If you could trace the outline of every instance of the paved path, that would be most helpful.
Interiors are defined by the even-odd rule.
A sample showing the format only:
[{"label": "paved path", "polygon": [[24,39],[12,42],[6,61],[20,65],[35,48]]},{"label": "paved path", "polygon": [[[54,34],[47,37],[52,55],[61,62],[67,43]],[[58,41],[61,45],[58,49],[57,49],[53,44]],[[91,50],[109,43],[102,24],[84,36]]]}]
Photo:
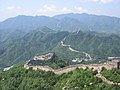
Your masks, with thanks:
[{"label": "paved path", "polygon": [[[72,48],[71,45],[68,45],[64,44],[65,38],[66,40],[66,36],[61,42],[61,45],[64,47],[70,47],[68,49],[73,52],[78,52],[79,54],[80,51],[77,50]],[[90,59],[88,60],[92,60],[92,57],[90,56],[91,55],[85,52],[83,52],[81,53],[86,54],[84,55]]]},{"label": "paved path", "polygon": [[77,50],[76,50],[71,47],[71,45],[68,45],[64,44],[64,42],[66,38],[66,37],[61,41],[61,45],[64,47],[70,47],[68,49],[73,52],[81,52]]}]

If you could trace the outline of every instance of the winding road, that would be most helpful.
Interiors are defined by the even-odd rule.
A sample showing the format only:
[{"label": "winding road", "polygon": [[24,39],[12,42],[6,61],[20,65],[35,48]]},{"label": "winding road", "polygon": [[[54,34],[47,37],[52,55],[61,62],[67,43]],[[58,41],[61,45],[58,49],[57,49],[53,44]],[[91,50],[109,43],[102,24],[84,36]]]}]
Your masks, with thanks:
[{"label": "winding road", "polygon": [[61,45],[64,47],[68,47],[69,50],[73,52],[81,52],[77,50],[76,50],[71,47],[71,45],[68,45],[64,44],[64,42],[66,38],[66,37],[61,41]]},{"label": "winding road", "polygon": [[[120,86],[120,83],[115,83],[111,81],[110,81],[100,74],[100,73],[102,69],[102,67],[104,67],[109,70],[111,70],[113,67],[111,65],[105,64],[88,64],[90,65],[83,64],[79,64],[67,66],[63,68],[58,69],[54,69],[48,66],[30,66],[32,65],[29,66],[28,62],[30,61],[28,61],[24,66],[24,68],[28,69],[32,68],[34,70],[40,70],[38,69],[46,71],[51,71],[55,73],[56,74],[61,74],[69,72],[76,69],[77,68],[81,68],[86,69],[86,67],[91,68],[89,69],[93,68],[91,69],[99,71],[98,72],[96,75],[96,77],[103,79],[101,80],[103,81],[107,83],[107,84],[116,85]],[[68,47],[69,50],[73,52],[79,52],[81,51],[76,50],[71,47],[71,45],[68,45],[64,44],[64,42],[66,38],[66,37],[61,41],[61,45],[64,47]],[[91,56],[89,56],[91,55],[85,52],[81,52],[84,54],[90,58],[90,60],[92,60]]]},{"label": "winding road", "polygon": [[[66,38],[66,37],[61,41],[61,45],[64,47],[68,47],[68,48],[70,51],[79,53],[80,51],[77,50],[72,48],[71,45],[68,45],[64,44],[64,42]],[[86,54],[84,55],[90,59],[88,60],[92,60],[92,57],[90,56],[91,55],[85,52],[81,52],[84,54]]]}]

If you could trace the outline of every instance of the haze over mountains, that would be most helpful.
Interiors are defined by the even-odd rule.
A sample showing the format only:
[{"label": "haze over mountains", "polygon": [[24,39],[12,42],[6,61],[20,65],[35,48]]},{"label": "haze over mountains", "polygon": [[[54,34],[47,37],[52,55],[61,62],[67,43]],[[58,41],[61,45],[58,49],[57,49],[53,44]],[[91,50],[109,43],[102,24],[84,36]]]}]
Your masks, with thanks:
[{"label": "haze over mountains", "polygon": [[83,30],[83,31],[85,30],[89,30],[101,32],[109,32],[116,33],[120,31],[119,29],[120,27],[120,18],[114,17],[104,16],[100,16],[94,15],[83,13],[84,14],[80,14],[68,13],[70,14],[65,14],[57,15],[52,17],[44,16],[26,16],[22,15],[12,18],[6,19],[5,21],[1,22],[0,23],[0,29],[20,29],[20,30],[22,29],[26,31],[28,31],[36,29],[42,26],[46,26],[54,30],[58,30],[65,31],[63,30],[70,31],[75,31],[79,29]]},{"label": "haze over mountains", "polygon": [[34,16],[36,17],[30,16],[26,16],[22,15],[12,18],[10,18],[2,22],[0,22],[0,66],[1,68],[15,64],[31,59],[34,55],[49,52],[54,52],[58,55],[70,59],[78,57],[82,57],[82,54],[69,51],[67,47],[62,47],[60,42],[66,37],[66,39],[63,43],[68,44],[72,47],[82,52],[84,51],[88,53],[93,57],[98,58],[105,58],[109,56],[120,56],[120,46],[119,48],[120,43],[120,39],[119,35],[120,31],[120,18],[105,16],[101,16],[85,14],[85,13],[81,14],[77,14],[69,13],[70,14],[65,14],[53,16],[54,17],[40,16]]}]

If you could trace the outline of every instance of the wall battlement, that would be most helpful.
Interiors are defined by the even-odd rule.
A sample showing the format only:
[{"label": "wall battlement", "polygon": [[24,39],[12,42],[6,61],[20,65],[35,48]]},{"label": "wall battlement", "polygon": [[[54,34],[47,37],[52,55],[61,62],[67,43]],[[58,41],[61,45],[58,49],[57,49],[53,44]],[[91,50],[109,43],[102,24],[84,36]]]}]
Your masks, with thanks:
[{"label": "wall battlement", "polygon": [[104,67],[109,70],[111,70],[113,67],[111,65],[103,64],[88,64],[90,65],[80,64],[72,65],[62,68],[58,69],[54,69],[48,66],[30,66],[25,64],[24,67],[24,68],[29,69],[37,70],[50,71],[54,72],[56,74],[60,74],[68,72],[73,70],[77,68],[81,68],[86,69],[87,67],[94,70],[100,71],[102,68],[103,67]]},{"label": "wall battlement", "polygon": [[[60,74],[68,72],[73,70],[77,68],[83,68],[84,69],[88,67],[89,68],[94,70],[101,71],[103,67],[104,67],[109,70],[114,69],[120,69],[120,61],[118,60],[109,60],[104,64],[87,64],[89,65],[83,64],[79,64],[67,66],[63,68],[58,69],[54,69],[48,66],[36,66],[32,65],[32,62],[40,62],[44,60],[29,60],[24,66],[24,68],[29,69],[38,70],[51,71],[55,73],[56,74]],[[53,54],[51,60],[54,56],[53,55],[55,54]]]}]

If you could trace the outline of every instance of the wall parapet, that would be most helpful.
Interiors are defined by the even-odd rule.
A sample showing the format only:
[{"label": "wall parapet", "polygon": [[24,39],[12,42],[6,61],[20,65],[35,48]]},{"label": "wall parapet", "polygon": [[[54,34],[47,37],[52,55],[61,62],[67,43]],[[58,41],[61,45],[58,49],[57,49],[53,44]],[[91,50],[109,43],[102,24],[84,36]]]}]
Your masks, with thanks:
[{"label": "wall parapet", "polygon": [[114,67],[109,66],[111,65],[101,64],[89,64],[87,65],[83,64],[79,64],[67,66],[63,68],[58,69],[54,69],[48,66],[30,66],[25,64],[24,67],[24,68],[29,69],[37,70],[50,71],[54,72],[56,74],[60,74],[68,72],[73,70],[77,68],[81,68],[86,69],[87,67],[94,70],[101,71],[102,69],[102,67],[104,67],[109,70],[110,70]]}]

